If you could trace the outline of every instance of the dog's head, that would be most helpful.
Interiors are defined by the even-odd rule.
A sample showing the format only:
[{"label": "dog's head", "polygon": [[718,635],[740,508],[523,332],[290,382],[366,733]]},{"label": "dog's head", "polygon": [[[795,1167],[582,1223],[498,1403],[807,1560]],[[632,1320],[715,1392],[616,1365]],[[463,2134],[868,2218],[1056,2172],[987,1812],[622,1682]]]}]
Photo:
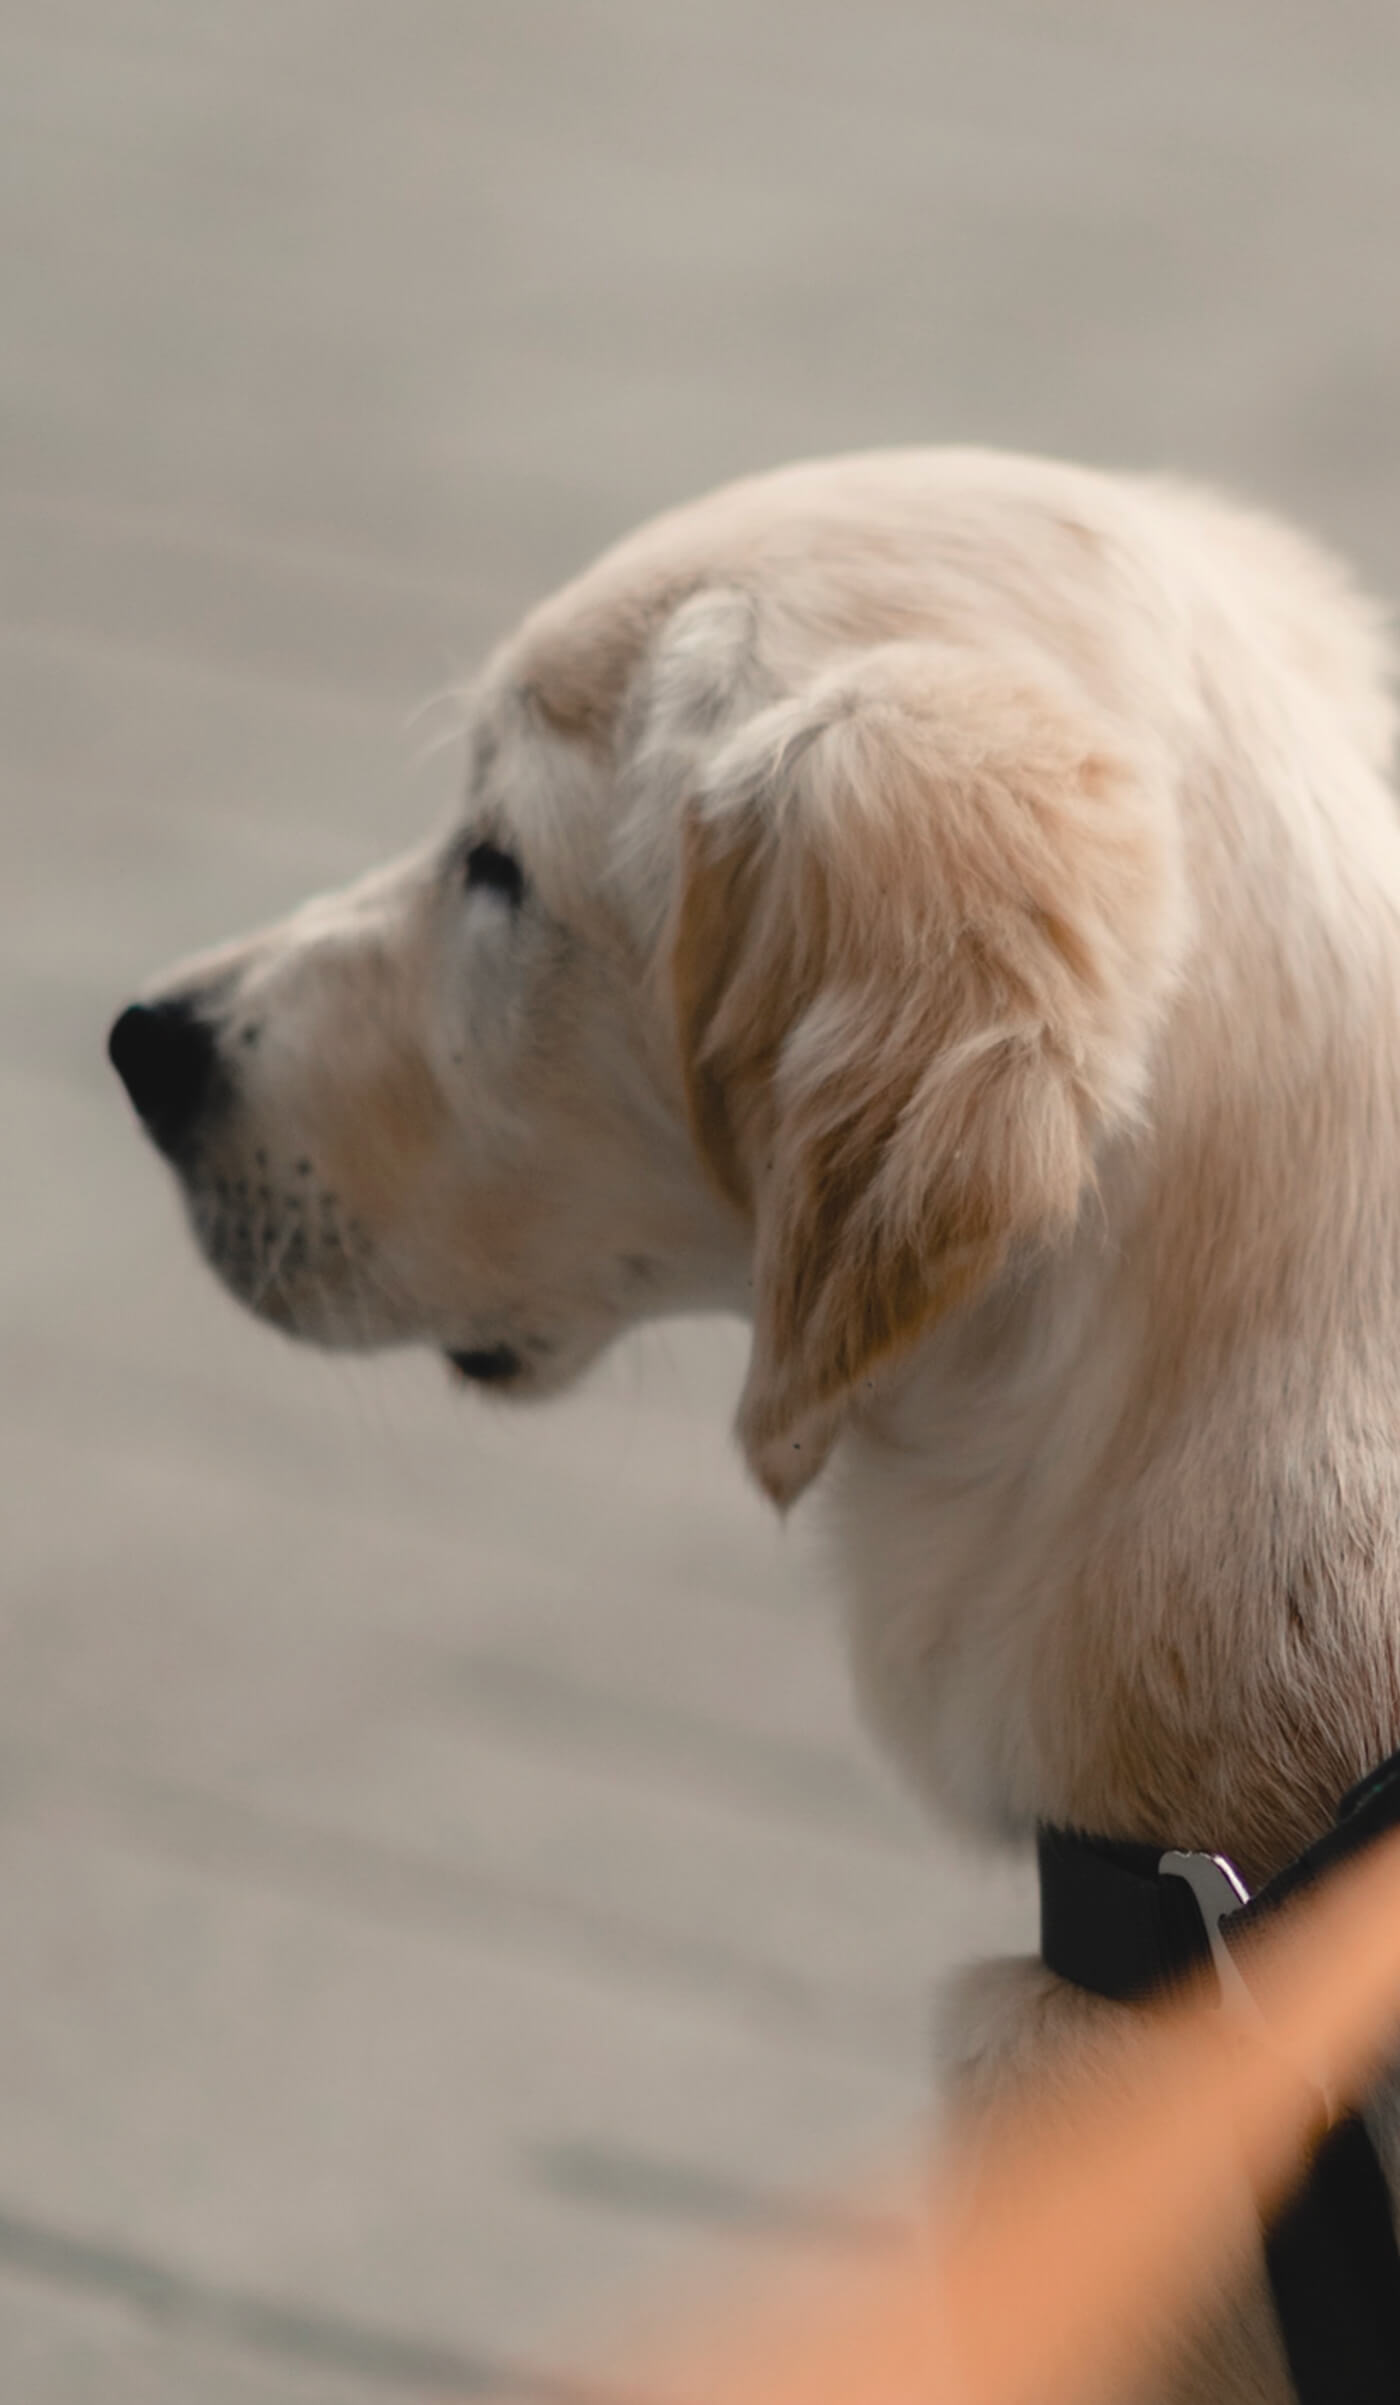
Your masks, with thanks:
[{"label": "dog's head", "polygon": [[717,1307],[751,1311],[756,1333],[739,1428],[755,1474],[782,1501],[807,1484],[864,1386],[936,1321],[1065,1236],[1078,1218],[1100,1146],[1134,1112],[1156,1010],[1170,882],[1152,781],[1070,685],[910,625],[906,595],[883,608],[881,558],[785,518],[785,539],[730,547],[675,520],[615,555],[526,624],[469,697],[467,804],[450,836],[253,938],[188,965],[117,1020],[111,1054],[151,1135],[176,1168],[204,1254],[239,1299],[281,1328],[327,1345],[429,1342],[502,1394],[558,1388],[626,1326],[655,1313]]}]

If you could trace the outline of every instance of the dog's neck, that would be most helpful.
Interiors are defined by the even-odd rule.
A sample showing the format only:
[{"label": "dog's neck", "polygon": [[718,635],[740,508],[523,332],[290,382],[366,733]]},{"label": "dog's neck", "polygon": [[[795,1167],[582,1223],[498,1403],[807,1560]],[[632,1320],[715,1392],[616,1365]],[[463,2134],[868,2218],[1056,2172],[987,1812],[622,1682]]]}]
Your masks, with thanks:
[{"label": "dog's neck", "polygon": [[981,1831],[1020,1832],[1046,1807],[1032,1766],[1037,1756],[1028,1661],[1060,1590],[1066,1532],[1094,1458],[1102,1456],[1131,1380],[1133,1346],[1121,1340],[1104,1352],[1093,1247],[1081,1259],[1014,1273],[1003,1290],[934,1335],[863,1402],[833,1462],[825,1503],[851,1607],[850,1637],[858,1688],[879,1733],[935,1807]]},{"label": "dog's neck", "polygon": [[[1333,1279],[1340,1241],[1380,1250],[1391,1212],[1381,1196],[1347,1196],[1351,1229],[1340,1229],[1325,1154],[1298,1165],[1276,1212],[1291,1259],[1256,1251],[1258,1290],[1216,1291],[1209,1242],[1230,1210],[1249,1208],[1249,1181],[1238,1177],[1236,1124],[1221,1192],[1207,1197],[1194,1281],[1182,1256],[1182,1165],[1166,1146],[1165,1173],[1143,1197],[1115,1191],[1113,1168],[1075,1243],[1052,1261],[1017,1265],[998,1290],[925,1345],[863,1405],[833,1464],[828,1505],[852,1603],[852,1648],[859,1685],[879,1731],[935,1806],[983,1832],[1026,1833],[1036,1819],[1232,1853],[1252,1877],[1278,1864],[1327,1823],[1340,1792],[1400,1741],[1400,1456],[1394,1441],[1400,1320],[1386,1261],[1362,1327],[1337,1316],[1337,1294],[1366,1290],[1356,1273]],[[1242,1258],[1238,1230],[1220,1254]]]}]

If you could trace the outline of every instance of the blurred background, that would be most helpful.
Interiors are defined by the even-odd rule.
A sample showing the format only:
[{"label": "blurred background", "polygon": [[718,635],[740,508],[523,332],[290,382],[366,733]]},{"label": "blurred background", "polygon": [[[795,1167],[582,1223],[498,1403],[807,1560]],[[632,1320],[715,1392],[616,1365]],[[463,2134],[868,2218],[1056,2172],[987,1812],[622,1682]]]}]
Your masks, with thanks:
[{"label": "blurred background", "polygon": [[891,441],[968,439],[1201,473],[1300,514],[1400,592],[1400,15],[1389,0],[1183,0],[1153,11],[1091,0],[596,0],[0,0],[0,877],[4,1226],[0,1376],[0,2395],[18,2405],[351,2405],[536,2386],[650,2302],[744,2250],[841,2246],[840,2181],[912,2138],[925,2102],[933,1974],[974,1950],[1033,1941],[1025,1873],[955,1855],[894,1792],[853,1720],[811,1506],[781,1532],[747,1490],[726,1433],[742,1352],[734,1329],[676,1329],[624,1347],[577,1398],[531,1417],[494,1415],[427,1361],[349,1365],[298,1353],[238,1316],[201,1270],[101,1054],[106,1021],[150,972],[417,837],[450,802],[457,765],[422,708],[536,597],[651,509],[784,457]]}]

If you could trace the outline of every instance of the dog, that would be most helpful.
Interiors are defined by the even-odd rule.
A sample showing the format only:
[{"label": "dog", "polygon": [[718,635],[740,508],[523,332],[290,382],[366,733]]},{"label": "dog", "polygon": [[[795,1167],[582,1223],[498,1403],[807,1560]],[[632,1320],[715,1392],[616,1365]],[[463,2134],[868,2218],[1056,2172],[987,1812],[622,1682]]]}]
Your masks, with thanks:
[{"label": "dog", "polygon": [[[648,524],[529,616],[466,693],[466,802],[454,827],[380,873],[172,973],[116,1021],[110,1051],[144,1124],[177,1173],[199,1246],[227,1288],[268,1323],[325,1346],[431,1345],[492,1397],[521,1401],[566,1386],[625,1328],[669,1312],[740,1312],[754,1330],[737,1434],[752,1475],[782,1509],[818,1480],[847,1599],[854,1675],[874,1726],[936,1812],[978,1835],[1023,1843],[1038,1821],[1228,1855],[1255,1882],[1326,1826],[1344,1789],[1400,1742],[1400,822],[1386,777],[1394,731],[1382,618],[1302,535],[1193,487],[975,451],[930,449],[800,465],[742,482]],[[1122,2011],[1067,1989],[1036,1963],[975,1970],[951,2008],[953,2077],[975,2103],[1034,2071],[1058,2031],[1082,2050]],[[1162,2394],[1251,2401],[1289,2394],[1261,2297],[1226,2296]]]}]

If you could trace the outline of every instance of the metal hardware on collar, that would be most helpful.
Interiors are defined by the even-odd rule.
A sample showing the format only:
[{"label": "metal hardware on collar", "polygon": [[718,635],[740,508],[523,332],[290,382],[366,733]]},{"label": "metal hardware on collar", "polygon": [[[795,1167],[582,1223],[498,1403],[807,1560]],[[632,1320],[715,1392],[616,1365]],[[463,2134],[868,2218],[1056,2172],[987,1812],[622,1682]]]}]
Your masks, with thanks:
[{"label": "metal hardware on collar", "polygon": [[[1211,1961],[1222,2001],[1262,2043],[1270,2043],[1267,2019],[1230,1947],[1236,1938],[1262,1924],[1400,1823],[1400,1755],[1398,1751],[1343,1797],[1334,1823],[1251,1897],[1228,1858],[1042,1825],[1039,1830],[1042,1958],[1049,1970],[1076,1986],[1120,2004],[1171,1991]],[[1321,2093],[1325,2121],[1294,2193],[1264,2216],[1264,2255],[1279,2333],[1298,2405],[1396,2405],[1400,2395],[1400,2252],[1386,2177],[1362,2118]],[[1299,2066],[1315,2088],[1323,2083]]]},{"label": "metal hardware on collar", "polygon": [[1212,1961],[1220,1987],[1222,2004],[1242,2011],[1262,2024],[1263,2014],[1231,1952],[1221,1924],[1229,1916],[1249,1901],[1249,1891],[1228,1857],[1204,1852],[1169,1850],[1160,1855],[1158,1875],[1179,1878],[1190,1888],[1204,1927]]},{"label": "metal hardware on collar", "polygon": [[[1220,1987],[1222,2009],[1234,2011],[1252,2024],[1258,2033],[1271,2038],[1270,2024],[1233,1955],[1222,1923],[1250,1901],[1250,1894],[1234,1865],[1223,1855],[1169,1849],[1159,1858],[1158,1875],[1182,1879],[1191,1890],[1209,1944],[1211,1961]],[[1305,2068],[1304,2075],[1318,2091],[1329,2126],[1336,2117],[1338,2108],[1330,2087],[1317,2071]]]}]

